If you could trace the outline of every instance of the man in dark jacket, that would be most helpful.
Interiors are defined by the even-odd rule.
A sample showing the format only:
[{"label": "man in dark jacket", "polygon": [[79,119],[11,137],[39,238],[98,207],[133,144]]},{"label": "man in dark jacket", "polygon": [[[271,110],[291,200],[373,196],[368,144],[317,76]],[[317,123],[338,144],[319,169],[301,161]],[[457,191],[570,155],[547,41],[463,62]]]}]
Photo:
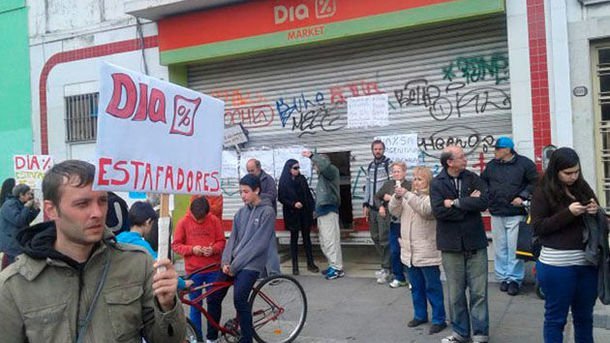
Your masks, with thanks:
[{"label": "man in dark jacket", "polygon": [[276,183],[273,177],[264,171],[261,166],[261,162],[256,159],[250,159],[246,164],[247,173],[254,176],[259,177],[261,185],[261,190],[260,192],[261,198],[265,198],[268,199],[275,212],[277,213],[277,192]]},{"label": "man in dark jacket", "polygon": [[[476,174],[466,170],[467,160],[462,148],[458,146],[449,146],[441,153],[441,162],[443,169],[439,175],[432,180],[430,193],[432,210],[437,220],[437,247],[442,253],[443,267],[446,274],[453,331],[452,335],[442,340],[443,343],[460,342],[488,342],[489,322],[487,291],[487,240],[480,212],[487,208],[487,186]],[[466,289],[468,285],[470,306],[467,302]]]},{"label": "man in dark jacket", "polygon": [[7,256],[8,264],[13,263],[16,256],[22,253],[22,249],[16,240],[16,236],[19,230],[28,226],[36,217],[40,211],[40,206],[38,201],[34,199],[33,192],[28,185],[20,184],[13,187],[12,194],[5,202],[0,209],[0,249]]},{"label": "man in dark jacket", "polygon": [[516,258],[516,251],[519,227],[519,223],[523,220],[526,213],[523,203],[528,200],[535,187],[538,177],[536,166],[530,159],[515,152],[513,141],[508,137],[499,137],[495,144],[495,158],[488,163],[481,176],[488,186],[489,194],[489,210],[492,216],[491,223],[495,253],[494,266],[496,278],[501,282],[500,290],[513,296],[518,294],[524,275],[524,264],[522,260]]}]

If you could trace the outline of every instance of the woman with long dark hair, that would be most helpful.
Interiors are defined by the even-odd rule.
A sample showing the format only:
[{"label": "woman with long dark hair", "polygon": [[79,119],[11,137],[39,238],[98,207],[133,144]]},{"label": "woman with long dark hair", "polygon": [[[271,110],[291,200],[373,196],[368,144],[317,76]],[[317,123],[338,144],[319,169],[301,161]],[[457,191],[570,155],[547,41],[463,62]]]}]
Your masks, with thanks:
[{"label": "woman with long dark hair", "polygon": [[298,242],[299,232],[301,232],[307,260],[307,269],[311,272],[317,273],[319,269],[314,263],[310,235],[310,231],[313,221],[314,201],[306,179],[300,172],[299,162],[294,159],[289,159],[285,164],[279,181],[278,192],[278,199],[283,206],[283,214],[285,227],[290,233],[290,249],[292,261],[293,275],[299,275],[298,262]]},{"label": "woman with long dark hair", "polygon": [[14,178],[8,178],[3,181],[0,191],[0,206],[5,202],[8,197],[12,195],[12,191],[16,184],[16,182]]},{"label": "woman with long dark hair", "polygon": [[593,190],[582,177],[579,157],[573,149],[564,147],[553,152],[546,171],[533,195],[531,207],[531,216],[533,228],[542,246],[537,265],[537,277],[545,296],[544,341],[548,343],[563,342],[563,332],[568,313],[571,309],[573,319],[575,342],[580,343],[592,342],[593,307],[597,296],[598,275],[597,262],[587,254],[587,247],[591,222],[607,226],[604,219],[600,221],[598,202]]},{"label": "woman with long dark hair", "polygon": [[[16,184],[15,178],[8,178],[3,181],[0,191],[0,208],[8,198],[12,195],[12,191]],[[2,258],[1,267],[2,270],[11,263],[9,261],[9,257],[7,254],[3,254]]]}]

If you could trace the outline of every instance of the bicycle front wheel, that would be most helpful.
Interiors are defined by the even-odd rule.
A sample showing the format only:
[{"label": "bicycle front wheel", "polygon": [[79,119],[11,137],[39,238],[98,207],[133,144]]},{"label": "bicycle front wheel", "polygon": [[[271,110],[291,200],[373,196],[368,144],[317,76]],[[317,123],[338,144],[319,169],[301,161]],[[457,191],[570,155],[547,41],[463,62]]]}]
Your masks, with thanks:
[{"label": "bicycle front wheel", "polygon": [[305,293],[301,285],[294,278],[284,275],[275,275],[264,280],[255,287],[250,298],[250,303],[252,311],[254,334],[256,341],[260,343],[286,343],[291,342],[298,336],[304,325],[307,313],[307,301]]},{"label": "bicycle front wheel", "polygon": [[202,341],[202,338],[195,329],[194,325],[191,321],[191,320],[187,318],[186,332],[185,335],[185,342],[190,343],[196,343]]}]

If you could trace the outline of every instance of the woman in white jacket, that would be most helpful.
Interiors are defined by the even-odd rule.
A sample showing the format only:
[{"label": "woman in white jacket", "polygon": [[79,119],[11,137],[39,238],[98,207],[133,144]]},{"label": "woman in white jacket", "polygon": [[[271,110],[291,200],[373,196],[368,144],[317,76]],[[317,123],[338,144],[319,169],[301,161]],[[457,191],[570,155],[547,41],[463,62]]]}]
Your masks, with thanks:
[{"label": "woman in white jacket", "polygon": [[412,183],[413,193],[401,187],[396,187],[394,194],[389,204],[390,213],[401,218],[401,237],[399,241],[401,248],[401,261],[407,268],[407,272],[412,286],[411,290],[414,309],[414,318],[408,323],[408,327],[415,327],[428,322],[427,303],[429,301],[432,309],[432,324],[429,331],[430,334],[435,334],[446,328],[446,316],[444,307],[443,292],[440,276],[441,253],[436,246],[436,221],[432,214],[429,193],[429,186],[432,179],[432,174],[428,168],[419,166],[415,168],[413,172],[414,178]]}]

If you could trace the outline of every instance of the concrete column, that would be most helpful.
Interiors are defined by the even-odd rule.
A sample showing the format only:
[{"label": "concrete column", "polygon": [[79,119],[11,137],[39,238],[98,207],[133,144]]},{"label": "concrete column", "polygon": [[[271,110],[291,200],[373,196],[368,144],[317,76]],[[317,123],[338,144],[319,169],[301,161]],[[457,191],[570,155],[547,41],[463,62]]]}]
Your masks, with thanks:
[{"label": "concrete column", "polygon": [[555,146],[573,146],[573,127],[571,98],[570,63],[569,57],[570,53],[568,43],[567,13],[565,0],[545,0],[545,13],[547,25],[547,58],[549,81],[549,97],[551,116],[551,125],[552,141]]},{"label": "concrete column", "polygon": [[530,64],[529,57],[528,32],[527,11],[526,0],[512,0],[506,2],[507,27],[509,64],[510,78],[510,89],[512,105],[512,126],[513,138],[516,146],[516,150],[521,154],[534,160],[534,153],[531,92]]}]

